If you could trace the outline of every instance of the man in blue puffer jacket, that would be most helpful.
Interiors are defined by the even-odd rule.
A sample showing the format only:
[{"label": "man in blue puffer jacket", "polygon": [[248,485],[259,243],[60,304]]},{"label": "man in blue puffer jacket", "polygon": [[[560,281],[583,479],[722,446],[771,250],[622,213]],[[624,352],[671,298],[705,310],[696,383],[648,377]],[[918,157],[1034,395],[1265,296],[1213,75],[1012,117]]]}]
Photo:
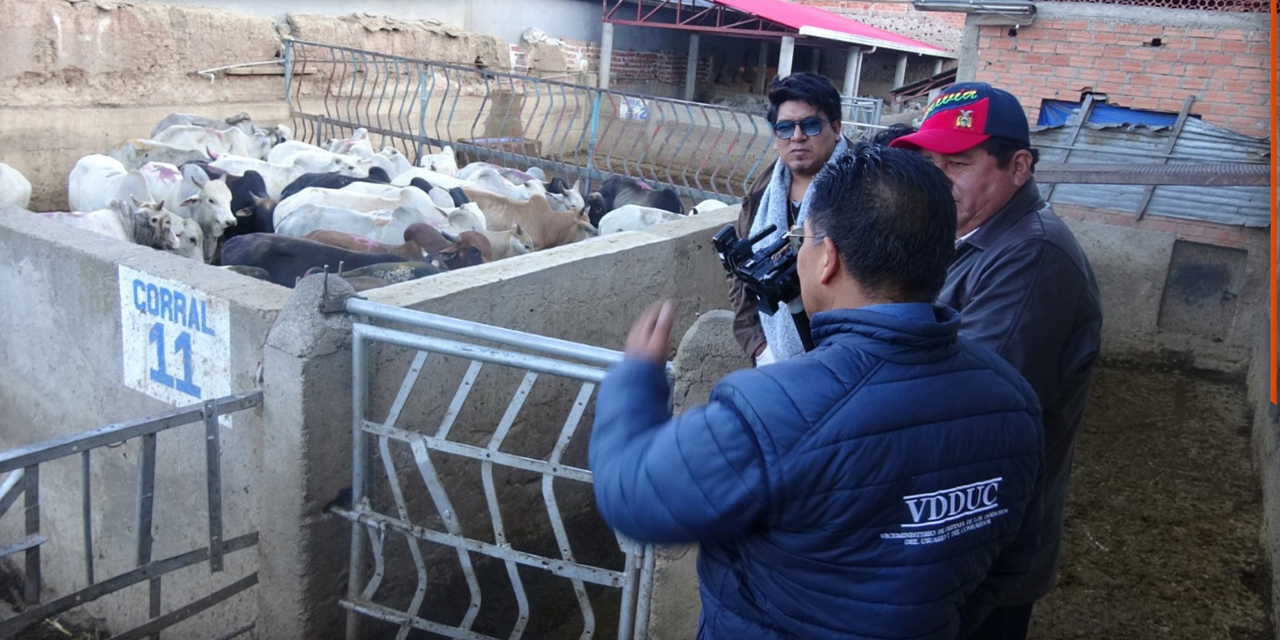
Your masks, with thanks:
[{"label": "man in blue puffer jacket", "polygon": [[939,169],[908,151],[862,144],[818,175],[807,219],[789,234],[797,249],[803,303],[811,318],[815,349],[795,360],[733,373],[716,385],[708,404],[671,418],[664,369],[673,312],[670,303],[655,304],[641,316],[628,337],[626,360],[609,373],[600,390],[590,452],[598,508],[611,527],[634,539],[657,543],[700,542],[701,639],[743,640],[857,638],[950,640],[977,624],[1001,594],[1015,586],[1029,567],[1037,545],[1043,447],[1037,398],[1018,372],[992,352],[959,338],[957,312],[932,305],[952,257],[956,216],[948,184]]}]

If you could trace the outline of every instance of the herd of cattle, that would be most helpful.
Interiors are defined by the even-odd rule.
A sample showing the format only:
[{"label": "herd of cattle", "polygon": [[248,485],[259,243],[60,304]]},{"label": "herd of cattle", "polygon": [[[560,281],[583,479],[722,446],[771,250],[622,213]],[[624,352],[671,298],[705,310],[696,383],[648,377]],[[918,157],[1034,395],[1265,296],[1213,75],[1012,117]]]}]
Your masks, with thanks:
[{"label": "herd of cattle", "polygon": [[[572,186],[534,166],[524,171],[478,162],[459,168],[451,148],[421,157],[416,166],[393,147],[375,152],[364,130],[322,147],[294,140],[287,126],[260,128],[243,113],[224,120],[173,113],[158,123],[148,139],[129,140],[104,154],[81,157],[68,176],[68,212],[45,212],[37,215],[122,240],[156,248],[291,287],[302,276],[326,267],[351,281],[357,289],[367,289],[659,223],[725,206],[717,200],[705,200],[686,213],[676,192],[622,176],[611,177],[584,199],[577,182]],[[27,209],[32,186],[19,172],[0,162],[0,202]]]}]

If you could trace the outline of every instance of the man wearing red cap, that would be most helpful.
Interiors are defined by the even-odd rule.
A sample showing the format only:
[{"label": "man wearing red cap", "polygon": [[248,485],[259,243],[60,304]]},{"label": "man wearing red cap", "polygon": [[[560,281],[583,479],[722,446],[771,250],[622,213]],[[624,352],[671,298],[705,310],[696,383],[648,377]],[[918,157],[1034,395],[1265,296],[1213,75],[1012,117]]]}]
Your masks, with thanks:
[{"label": "man wearing red cap", "polygon": [[956,256],[937,300],[961,312],[961,334],[995,351],[1018,369],[1035,390],[1043,410],[1046,474],[1041,544],[1034,566],[1012,598],[1005,598],[970,639],[1019,640],[1025,638],[1034,602],[1049,592],[1056,582],[1061,544],[1066,491],[1077,431],[1084,411],[1090,377],[1098,356],[1102,320],[1100,296],[1089,262],[1070,230],[1041,197],[1033,177],[1036,154],[1030,147],[1028,122],[1020,104],[1011,94],[982,83],[957,83],[943,90],[928,108],[919,131],[893,141],[890,146],[917,149],[940,168],[951,181],[957,212]]}]

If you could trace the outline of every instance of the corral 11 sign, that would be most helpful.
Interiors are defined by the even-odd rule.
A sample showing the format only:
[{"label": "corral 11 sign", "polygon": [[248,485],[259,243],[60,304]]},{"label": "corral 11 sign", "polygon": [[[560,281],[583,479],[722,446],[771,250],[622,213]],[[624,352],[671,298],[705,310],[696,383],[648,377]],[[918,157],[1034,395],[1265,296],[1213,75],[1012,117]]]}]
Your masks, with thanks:
[{"label": "corral 11 sign", "polygon": [[176,406],[184,406],[227,395],[230,391],[229,309],[226,302],[215,299],[184,284],[121,266],[118,271],[121,315],[123,376],[125,385]]}]

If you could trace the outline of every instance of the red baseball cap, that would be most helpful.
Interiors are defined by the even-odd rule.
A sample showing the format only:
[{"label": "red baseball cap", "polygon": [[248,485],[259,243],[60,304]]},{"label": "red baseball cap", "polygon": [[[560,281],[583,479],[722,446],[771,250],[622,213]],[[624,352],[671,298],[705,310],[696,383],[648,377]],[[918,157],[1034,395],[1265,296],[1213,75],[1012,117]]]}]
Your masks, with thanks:
[{"label": "red baseball cap", "polygon": [[1007,138],[1030,149],[1029,128],[1025,113],[1016,98],[1006,91],[996,89],[985,83],[956,83],[943,90],[927,109],[919,131],[896,139],[890,143],[890,147],[927,150],[943,154],[963,153],[993,137]]}]

